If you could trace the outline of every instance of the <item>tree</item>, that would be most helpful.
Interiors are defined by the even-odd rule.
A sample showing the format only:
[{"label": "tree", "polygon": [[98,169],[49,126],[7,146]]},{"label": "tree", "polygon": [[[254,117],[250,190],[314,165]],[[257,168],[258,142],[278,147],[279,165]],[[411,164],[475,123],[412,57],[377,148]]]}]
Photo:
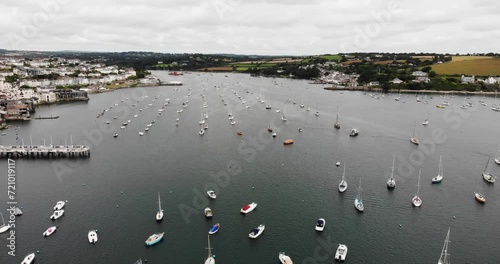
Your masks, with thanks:
[{"label": "tree", "polygon": [[435,71],[430,71],[428,75],[429,75],[430,78],[436,77],[436,75],[437,75]]},{"label": "tree", "polygon": [[429,66],[424,67],[422,68],[422,72],[429,72],[432,68]]}]

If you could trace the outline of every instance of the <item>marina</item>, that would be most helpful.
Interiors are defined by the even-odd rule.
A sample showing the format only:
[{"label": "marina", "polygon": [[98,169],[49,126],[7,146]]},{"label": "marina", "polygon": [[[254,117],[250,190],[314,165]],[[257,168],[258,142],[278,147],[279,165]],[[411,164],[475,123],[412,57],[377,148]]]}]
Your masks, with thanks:
[{"label": "marina", "polygon": [[90,146],[72,145],[62,145],[48,146],[26,145],[13,145],[11,146],[0,146],[0,158],[11,158],[15,159],[22,158],[88,158],[90,155]]},{"label": "marina", "polygon": [[[474,108],[454,110],[453,106],[460,106],[464,100],[461,96],[452,97],[444,110],[433,106],[444,101],[437,95],[426,105],[417,102],[412,96],[401,95],[406,103],[395,101],[396,94],[387,94],[379,100],[357,91],[325,91],[322,86],[298,80],[252,77],[242,74],[220,74],[194,73],[175,77],[185,83],[178,91],[164,87],[124,89],[112,93],[90,94],[91,100],[84,104],[39,107],[36,114],[65,113],[51,122],[33,122],[20,124],[17,132],[20,138],[58,138],[54,145],[66,150],[64,139],[71,135],[77,146],[88,148],[88,158],[51,160],[37,159],[18,161],[19,206],[24,214],[16,219],[17,244],[23,245],[14,261],[19,264],[27,253],[36,252],[36,262],[63,263],[133,263],[138,259],[148,263],[198,263],[211,258],[219,263],[292,263],[334,263],[338,246],[347,263],[399,263],[410,258],[417,263],[437,263],[442,252],[450,255],[455,263],[490,263],[500,256],[493,246],[500,243],[497,221],[500,210],[496,204],[500,197],[494,185],[483,180],[482,174],[491,155],[487,173],[499,175],[499,166],[492,161],[499,148],[497,112],[476,103]],[[29,147],[17,144],[13,128],[0,138],[3,149],[24,153]],[[49,220],[55,202],[66,198],[72,203],[59,220]],[[200,137],[200,108],[210,116],[210,129]],[[281,113],[264,109],[267,105],[256,100],[261,88],[267,101],[282,109]],[[209,237],[211,252],[207,253],[207,233],[217,222],[224,228]],[[426,203],[414,208],[411,202],[418,184],[419,194]],[[256,239],[249,239],[249,232],[265,223],[265,231]],[[446,172],[445,179],[438,185],[431,182],[443,165]],[[353,205],[362,184],[363,213]],[[171,102],[154,122],[150,122],[167,97]],[[91,244],[88,230],[99,230],[99,242]],[[315,224],[320,218],[329,224],[322,232],[315,231]],[[443,252],[443,242],[450,226],[453,239]],[[415,125],[415,120],[423,120],[428,113],[433,119],[427,126]],[[58,231],[45,238],[41,234],[56,223]],[[413,131],[418,135],[419,145],[407,142]],[[484,204],[476,200],[474,192],[480,192],[489,202]],[[189,88],[193,88],[188,107],[182,108]],[[165,212],[163,221],[156,221],[153,215],[161,211]],[[161,80],[168,80],[167,72],[154,72]],[[328,260],[314,258],[315,251],[323,252]],[[343,175],[350,188],[339,190]],[[119,104],[96,119],[101,112],[115,102]],[[354,127],[362,132],[356,137],[348,136]],[[388,179],[394,179],[397,187],[388,190]],[[12,257],[0,256],[0,263],[10,263]],[[151,123],[151,130],[143,135],[137,134]],[[206,217],[205,207],[214,211],[213,218]],[[228,112],[238,121],[234,126],[228,120]],[[342,127],[334,128],[339,111]],[[55,170],[53,164],[60,163],[65,170]],[[118,129],[126,120],[132,120],[123,130]],[[285,108],[288,122],[280,120]],[[283,146],[286,139],[293,139],[293,144]],[[248,211],[252,202],[259,205],[252,211]],[[7,163],[1,163],[0,170],[6,171]],[[314,116],[319,107],[322,115]],[[119,136],[112,138],[117,129]]]}]

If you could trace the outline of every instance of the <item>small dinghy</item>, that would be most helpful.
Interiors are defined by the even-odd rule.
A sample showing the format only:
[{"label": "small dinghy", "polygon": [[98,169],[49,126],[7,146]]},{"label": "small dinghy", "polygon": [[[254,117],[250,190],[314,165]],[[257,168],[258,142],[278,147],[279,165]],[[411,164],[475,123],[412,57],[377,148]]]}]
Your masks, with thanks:
[{"label": "small dinghy", "polygon": [[216,199],[216,193],[212,190],[208,190],[207,193],[208,196],[212,199]]},{"label": "small dinghy", "polygon": [[208,233],[211,235],[216,233],[218,232],[220,228],[220,224],[218,223],[214,225],[213,225],[211,229],[210,229]]},{"label": "small dinghy", "polygon": [[319,218],[316,224],[315,229],[316,231],[320,231],[320,232],[324,230],[326,223],[325,219],[323,218]]},{"label": "small dinghy", "polygon": [[56,210],[50,217],[51,220],[55,220],[59,218],[64,214],[64,210]]},{"label": "small dinghy", "polygon": [[98,240],[97,234],[97,230],[90,230],[88,233],[88,239],[89,243],[95,244]]},{"label": "small dinghy", "polygon": [[211,219],[213,217],[213,213],[211,209],[208,207],[207,206],[204,210],[205,217],[209,219]]},{"label": "small dinghy", "polygon": [[48,237],[49,236],[55,232],[57,228],[57,226],[51,226],[53,227],[49,227],[43,234],[44,237]]},{"label": "small dinghy", "polygon": [[65,205],[65,201],[59,201],[56,203],[56,207],[55,205],[54,210],[61,210]]}]

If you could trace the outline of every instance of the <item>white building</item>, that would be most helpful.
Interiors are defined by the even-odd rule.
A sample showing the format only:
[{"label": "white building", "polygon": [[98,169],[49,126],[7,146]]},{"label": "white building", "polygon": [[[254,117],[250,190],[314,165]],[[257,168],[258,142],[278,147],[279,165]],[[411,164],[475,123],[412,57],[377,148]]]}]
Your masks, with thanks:
[{"label": "white building", "polygon": [[461,78],[461,82],[462,84],[475,83],[475,77],[474,75],[472,76],[471,77],[462,75]]}]

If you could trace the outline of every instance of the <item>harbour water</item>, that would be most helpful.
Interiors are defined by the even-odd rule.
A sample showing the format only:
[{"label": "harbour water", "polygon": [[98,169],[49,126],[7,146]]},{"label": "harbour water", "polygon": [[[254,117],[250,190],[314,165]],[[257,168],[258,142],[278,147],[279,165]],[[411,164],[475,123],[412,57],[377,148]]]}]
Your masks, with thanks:
[{"label": "harbour water", "polygon": [[[347,263],[437,263],[449,226],[451,230],[449,250],[453,263],[498,263],[500,252],[498,193],[494,184],[487,184],[481,176],[489,156],[499,156],[500,115],[489,108],[494,99],[486,98],[488,106],[480,106],[478,97],[472,97],[473,109],[459,109],[465,98],[458,96],[450,99],[451,106],[441,110],[434,106],[444,100],[438,94],[426,104],[416,102],[415,95],[402,96],[404,103],[393,100],[397,95],[387,95],[379,100],[361,92],[325,91],[322,86],[296,80],[253,77],[243,74],[220,74],[198,73],[170,76],[163,72],[154,72],[163,81],[182,81],[185,85],[123,89],[116,92],[91,95],[88,102],[38,107],[36,114],[42,116],[59,115],[59,119],[18,123],[19,142],[12,127],[0,139],[0,145],[25,144],[86,144],[91,146],[90,159],[21,159],[16,161],[16,198],[25,213],[16,219],[16,257],[7,256],[7,233],[0,234],[0,263],[20,263],[26,254],[38,251],[35,263],[131,263],[140,258],[151,263],[202,263],[207,255],[207,232],[214,223],[221,223],[220,231],[211,237],[212,252],[218,263],[259,264],[278,263],[278,252],[285,251],[296,264],[333,263],[335,250],[339,242],[348,246]],[[7,215],[7,161],[0,162],[2,214]],[[422,170],[420,193],[423,203],[419,209],[410,204],[417,185],[418,169]],[[55,221],[49,219],[58,200],[67,200],[64,216]],[[396,188],[391,191],[386,188],[394,153],[396,157]],[[365,211],[361,214],[353,206],[360,178]],[[149,248],[143,243],[150,235],[160,231],[165,233],[163,241]],[[349,186],[345,194],[337,191],[344,163]],[[437,175],[440,155],[443,160],[444,178],[441,184],[431,184],[431,178]],[[257,239],[248,239],[248,232],[260,224],[266,224],[265,232]],[[209,128],[203,136],[198,135],[203,110],[207,112]],[[165,216],[161,223],[155,221],[159,191]],[[259,203],[257,208],[246,216],[239,213],[240,207],[251,202]],[[87,243],[87,231],[98,229],[99,241],[94,245]],[[319,233],[313,229],[319,217],[326,218],[325,232]],[[215,214],[212,220],[205,220],[202,210],[209,205]],[[483,205],[474,200],[474,192],[482,192],[488,201]],[[60,226],[52,236],[45,238],[41,234],[52,225]],[[410,144],[414,122],[420,146]],[[216,189],[218,199],[208,201],[206,189]],[[138,134],[153,119],[157,120],[143,137]],[[491,174],[500,175],[500,167],[491,161]],[[350,128],[360,128],[359,137],[349,137]],[[171,102],[159,117],[157,112],[165,103],[168,97]],[[342,128],[336,130],[333,126],[338,112]],[[234,115],[237,125],[229,125],[228,112]],[[269,124],[277,133],[275,140],[267,130]],[[296,142],[285,147],[282,142],[289,137]],[[206,96],[208,107],[203,109],[201,92]],[[116,103],[115,107],[96,119],[102,111]],[[420,125],[428,113],[430,125]],[[261,94],[266,103],[258,103],[255,98]],[[223,105],[218,92],[224,95],[227,106]],[[282,112],[288,117],[287,123],[280,120]],[[188,107],[182,108],[180,104],[188,99]],[[119,127],[131,119],[125,130]],[[269,101],[273,109],[264,109]]]}]

